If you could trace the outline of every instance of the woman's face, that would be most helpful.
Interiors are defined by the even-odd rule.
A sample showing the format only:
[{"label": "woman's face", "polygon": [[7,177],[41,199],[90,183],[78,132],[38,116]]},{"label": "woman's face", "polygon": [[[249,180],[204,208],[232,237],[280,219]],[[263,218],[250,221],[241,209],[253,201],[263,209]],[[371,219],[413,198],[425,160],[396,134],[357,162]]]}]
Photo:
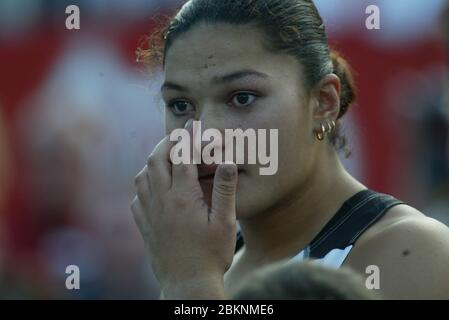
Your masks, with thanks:
[{"label": "woman's face", "polygon": [[[223,24],[208,25],[200,24],[176,39],[167,53],[165,71],[165,84],[161,90],[166,105],[165,112],[165,127],[168,135],[175,129],[182,128],[189,119],[201,120],[202,131],[211,128],[220,130],[224,136],[224,129],[267,129],[267,137],[270,129],[278,129],[278,172],[269,176],[259,175],[260,164],[247,164],[239,165],[239,181],[237,193],[237,215],[239,219],[244,219],[277,207],[296,195],[306,183],[314,164],[315,141],[313,131],[314,125],[312,117],[312,100],[308,98],[303,83],[302,69],[298,61],[292,56],[282,53],[275,53],[266,49],[260,31],[254,27]],[[210,201],[213,182],[209,179],[200,180],[206,201]]]}]

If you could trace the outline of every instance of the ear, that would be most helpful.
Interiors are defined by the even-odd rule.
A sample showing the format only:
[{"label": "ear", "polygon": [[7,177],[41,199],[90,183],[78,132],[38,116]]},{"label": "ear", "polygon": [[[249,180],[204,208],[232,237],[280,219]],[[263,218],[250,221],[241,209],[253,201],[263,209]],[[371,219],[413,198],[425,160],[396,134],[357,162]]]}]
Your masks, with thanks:
[{"label": "ear", "polygon": [[341,83],[339,78],[334,74],[328,74],[318,83],[314,89],[315,101],[313,108],[313,118],[316,122],[317,126],[328,121],[336,120],[339,114],[340,110],[340,99]]}]

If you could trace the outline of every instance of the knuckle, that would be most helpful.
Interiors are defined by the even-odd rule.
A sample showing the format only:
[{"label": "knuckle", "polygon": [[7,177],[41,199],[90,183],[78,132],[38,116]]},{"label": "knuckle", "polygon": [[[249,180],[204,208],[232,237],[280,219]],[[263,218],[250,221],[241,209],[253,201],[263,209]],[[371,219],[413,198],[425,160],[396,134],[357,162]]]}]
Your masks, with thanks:
[{"label": "knuckle", "polygon": [[138,203],[138,199],[136,195],[132,201],[130,206],[133,213],[137,210]]},{"label": "knuckle", "polygon": [[141,201],[145,199],[149,196],[148,188],[144,188],[146,187],[142,184],[137,190],[137,196],[139,199],[139,201]]},{"label": "knuckle", "polygon": [[174,205],[178,208],[186,208],[188,205],[190,201],[189,197],[185,195],[177,195],[173,200]]},{"label": "knuckle", "polygon": [[153,168],[155,166],[156,162],[155,158],[154,160],[154,155],[150,155],[147,160],[147,164],[148,168]]},{"label": "knuckle", "polygon": [[229,218],[223,220],[223,226],[227,234],[235,234],[237,233],[237,229],[236,222],[234,219]]},{"label": "knuckle", "polygon": [[142,170],[140,173],[135,176],[134,181],[135,186],[137,186],[141,185],[142,181],[144,177],[144,173]]},{"label": "knuckle", "polygon": [[157,160],[154,154],[152,154],[148,157],[147,162],[148,169],[149,168],[151,168],[155,166],[157,162]]},{"label": "knuckle", "polygon": [[216,186],[216,192],[221,195],[228,196],[233,195],[235,192],[235,187],[233,184],[225,183],[221,183]]}]

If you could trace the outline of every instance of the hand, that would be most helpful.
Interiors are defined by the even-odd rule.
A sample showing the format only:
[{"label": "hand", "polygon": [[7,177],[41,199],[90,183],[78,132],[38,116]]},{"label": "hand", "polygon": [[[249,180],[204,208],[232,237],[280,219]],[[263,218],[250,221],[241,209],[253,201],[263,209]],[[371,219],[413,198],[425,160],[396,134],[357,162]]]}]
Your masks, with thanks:
[{"label": "hand", "polygon": [[134,217],[152,257],[153,270],[161,285],[162,291],[166,298],[217,298],[223,296],[223,276],[232,263],[235,247],[236,235],[235,195],[237,183],[237,169],[235,164],[222,164],[216,170],[212,195],[211,208],[206,204],[198,178],[197,166],[193,164],[172,165],[169,158],[170,151],[174,144],[167,136],[155,149],[148,159],[147,165],[136,177],[137,195],[132,204]]}]

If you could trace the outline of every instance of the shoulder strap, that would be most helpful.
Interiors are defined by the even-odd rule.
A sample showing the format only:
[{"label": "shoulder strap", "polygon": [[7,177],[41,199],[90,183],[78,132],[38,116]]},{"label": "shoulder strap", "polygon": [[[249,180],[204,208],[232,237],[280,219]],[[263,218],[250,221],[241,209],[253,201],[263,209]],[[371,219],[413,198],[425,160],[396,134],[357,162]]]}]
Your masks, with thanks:
[{"label": "shoulder strap", "polygon": [[[317,259],[323,258],[329,252],[334,249],[341,249],[343,250],[349,246],[354,244],[363,233],[365,231],[376,222],[391,208],[397,205],[404,204],[403,202],[389,195],[380,193],[367,189],[356,194],[345,202],[333,217],[312,241],[309,246],[310,252],[310,257]],[[243,236],[238,232],[235,252],[242,248],[244,244]]]},{"label": "shoulder strap", "polygon": [[318,259],[323,257],[329,252],[334,249],[344,249],[354,244],[365,231],[374,224],[391,208],[397,205],[404,204],[403,202],[389,195],[380,193],[367,189],[358,193],[346,201],[335,215],[312,241],[310,244],[310,257]]}]

